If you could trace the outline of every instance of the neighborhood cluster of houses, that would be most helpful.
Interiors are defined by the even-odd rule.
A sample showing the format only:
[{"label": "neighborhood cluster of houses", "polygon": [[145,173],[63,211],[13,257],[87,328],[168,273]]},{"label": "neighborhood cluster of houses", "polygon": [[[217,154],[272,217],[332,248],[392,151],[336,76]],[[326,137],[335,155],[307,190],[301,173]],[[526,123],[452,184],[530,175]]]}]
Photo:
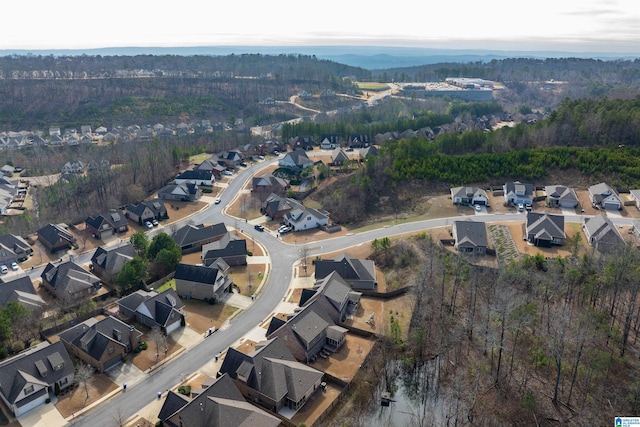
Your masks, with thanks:
[{"label": "neighborhood cluster of houses", "polygon": [[28,184],[16,179],[11,179],[15,172],[19,172],[22,168],[16,168],[10,165],[4,165],[0,170],[0,215],[5,215],[15,202],[23,201],[28,189]]},{"label": "neighborhood cluster of houses", "polygon": [[[560,185],[550,185],[545,187],[542,196],[536,196],[533,184],[517,182],[505,183],[502,190],[506,205],[517,206],[521,212],[527,210],[523,239],[535,246],[544,247],[563,245],[566,238],[564,223],[565,219],[564,215],[531,212],[531,207],[534,201],[543,199],[548,207],[555,208],[577,209],[580,203],[575,189]],[[584,218],[582,227],[588,243],[601,252],[610,252],[625,242],[615,224],[603,212],[598,215]],[[456,249],[461,253],[485,254],[489,245],[485,224],[468,220],[466,221],[455,221],[451,230]],[[605,211],[617,211],[622,209],[625,203],[617,191],[604,182],[588,187],[589,199],[593,207]],[[489,206],[489,199],[485,190],[477,187],[451,187],[451,198],[454,204]],[[640,210],[640,190],[630,190],[629,198]],[[640,222],[634,226],[634,233],[640,233]]]}]

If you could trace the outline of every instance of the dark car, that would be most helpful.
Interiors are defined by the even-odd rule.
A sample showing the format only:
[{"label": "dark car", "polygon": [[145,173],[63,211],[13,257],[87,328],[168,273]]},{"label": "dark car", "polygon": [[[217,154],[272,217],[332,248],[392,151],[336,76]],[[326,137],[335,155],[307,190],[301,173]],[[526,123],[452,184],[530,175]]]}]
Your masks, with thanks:
[{"label": "dark car", "polygon": [[262,225],[258,224],[257,224],[253,227],[258,231],[262,231],[260,232],[264,231],[264,227]]}]

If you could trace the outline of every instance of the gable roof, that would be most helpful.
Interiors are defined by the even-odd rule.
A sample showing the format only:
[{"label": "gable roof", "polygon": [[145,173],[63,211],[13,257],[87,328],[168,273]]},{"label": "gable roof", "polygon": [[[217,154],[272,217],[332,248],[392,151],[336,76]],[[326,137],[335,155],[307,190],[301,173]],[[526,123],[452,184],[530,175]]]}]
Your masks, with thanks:
[{"label": "gable roof", "polygon": [[0,362],[0,392],[11,404],[16,403],[17,398],[28,383],[33,383],[45,385],[50,385],[74,373],[74,366],[62,342],[51,344],[44,342],[36,346],[24,351],[12,358]]},{"label": "gable roof", "polygon": [[28,275],[26,275],[7,282],[0,283],[0,306],[5,307],[9,302],[16,301],[26,308],[31,309],[37,309],[41,308],[45,305],[45,301],[38,295],[31,279]]},{"label": "gable roof", "polygon": [[170,391],[158,416],[168,427],[177,427],[181,425],[192,427],[225,427],[229,426],[248,427],[275,427],[280,425],[280,419],[247,402],[238,389],[229,375],[224,374],[206,387],[203,383],[203,391],[196,396],[191,398]]},{"label": "gable roof", "polygon": [[203,245],[202,249],[203,259],[213,259],[236,256],[247,255],[246,239],[239,239],[227,232],[222,238],[216,241]]},{"label": "gable roof", "polygon": [[332,260],[317,260],[315,264],[315,276],[316,280],[326,278],[331,272],[336,271],[351,287],[358,287],[359,282],[376,283],[375,263],[370,260],[354,258],[346,253],[342,253]]},{"label": "gable roof", "polygon": [[463,198],[467,198],[482,197],[486,199],[487,197],[486,191],[478,187],[468,186],[457,187],[451,188],[451,195],[453,200],[457,197]]},{"label": "gable roof", "polygon": [[[507,182],[504,186],[504,194],[505,198],[511,195],[523,196],[528,197],[533,197],[534,188],[532,184],[528,183],[522,183],[519,181],[515,181],[513,182]],[[522,193],[521,195],[517,193]]]},{"label": "gable roof", "polygon": [[199,283],[201,284],[214,285],[219,272],[218,268],[213,268],[179,263],[176,268],[174,279],[178,280],[182,280]]},{"label": "gable roof", "polygon": [[118,300],[117,304],[151,319],[161,326],[165,326],[171,323],[170,321],[176,313],[180,315],[180,310],[185,306],[173,288],[169,288],[161,293],[150,291],[139,290]]},{"label": "gable roof", "polygon": [[169,194],[187,197],[193,195],[197,194],[198,190],[198,185],[191,183],[182,183],[180,184],[170,184],[158,190],[158,196]]},{"label": "gable roof", "polygon": [[196,243],[219,236],[221,237],[228,232],[224,223],[219,223],[205,226],[203,224],[195,225],[188,224],[174,232],[171,236],[181,248]]},{"label": "gable roof", "polygon": [[90,289],[99,287],[100,279],[77,264],[71,261],[67,261],[56,266],[49,262],[40,276],[46,280],[59,296],[70,294],[75,294]]},{"label": "gable roof", "polygon": [[555,199],[562,202],[573,202],[577,203],[578,199],[577,195],[574,189],[572,188],[560,185],[551,185],[544,187],[548,197]]},{"label": "gable roof", "polygon": [[51,224],[51,223],[44,226],[37,231],[38,236],[53,246],[61,239],[68,241],[70,245],[76,238],[70,233],[66,230],[66,225],[60,224]]},{"label": "gable roof", "polygon": [[0,235],[0,244],[8,248],[17,254],[33,251],[30,246],[22,237],[11,234],[6,234],[4,235]]},{"label": "gable roof", "polygon": [[194,170],[188,170],[175,177],[176,180],[182,180],[203,181],[207,181],[215,179],[211,170],[199,169]]},{"label": "gable roof", "polygon": [[584,226],[587,236],[592,240],[588,243],[594,245],[611,246],[625,243],[618,230],[610,219],[603,214],[600,214],[593,217],[584,219]]},{"label": "gable roof", "polygon": [[560,215],[552,215],[543,213],[527,212],[526,225],[527,235],[534,235],[534,238],[546,240],[559,239],[563,239],[567,237],[564,231],[564,216]]},{"label": "gable roof", "polygon": [[137,254],[132,244],[127,243],[118,247],[104,248],[106,247],[98,247],[91,258],[91,262],[111,274],[115,274],[119,272],[124,264],[134,258]]},{"label": "gable roof", "polygon": [[484,222],[466,221],[454,221],[453,226],[455,229],[454,235],[456,236],[458,246],[465,246],[471,245],[475,247],[487,247],[488,243],[486,230],[486,226]]}]

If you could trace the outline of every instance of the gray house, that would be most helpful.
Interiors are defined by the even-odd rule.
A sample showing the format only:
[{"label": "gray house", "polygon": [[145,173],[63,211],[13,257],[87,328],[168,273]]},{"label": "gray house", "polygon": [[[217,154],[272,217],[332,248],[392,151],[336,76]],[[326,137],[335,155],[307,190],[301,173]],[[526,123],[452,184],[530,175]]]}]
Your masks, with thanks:
[{"label": "gray house", "polygon": [[455,241],[455,247],[459,252],[468,254],[483,255],[487,253],[488,242],[485,222],[463,221],[454,221],[452,228],[452,235]]},{"label": "gray house", "polygon": [[489,201],[486,193],[483,189],[476,187],[463,186],[465,187],[456,187],[450,189],[451,193],[451,198],[454,205],[478,205],[489,206]]},{"label": "gray house", "polygon": [[505,200],[505,203],[515,205],[520,204],[527,205],[531,205],[533,201],[534,192],[534,188],[532,184],[516,181],[514,182],[508,182],[504,184],[503,188]]},{"label": "gray house", "polygon": [[606,183],[603,182],[589,187],[588,191],[593,206],[607,210],[621,210],[623,206],[623,202],[617,192]]},{"label": "gray house", "polygon": [[176,287],[176,292],[184,298],[188,299],[192,298],[207,301],[218,302],[225,294],[230,291],[233,281],[226,273],[223,269],[217,268],[217,263],[209,267],[192,265],[180,263],[176,268],[174,276]]},{"label": "gray house", "polygon": [[196,184],[190,183],[183,183],[181,184],[170,184],[158,190],[158,198],[162,200],[191,202],[196,201],[202,197],[202,190]]},{"label": "gray house", "polygon": [[527,241],[537,246],[544,247],[549,247],[553,245],[563,245],[566,237],[564,230],[564,216],[560,215],[552,215],[544,213],[527,212],[526,227]]},{"label": "gray house", "polygon": [[124,264],[133,259],[137,254],[132,244],[128,243],[115,247],[111,247],[107,248],[103,247],[98,247],[91,259],[91,265],[94,272],[102,278],[105,282],[114,283],[117,276]]},{"label": "gray house", "polygon": [[58,298],[68,300],[78,300],[95,294],[101,286],[100,279],[77,264],[71,261],[58,264],[48,263],[41,275],[43,285]]},{"label": "gray house", "polygon": [[343,252],[332,260],[317,260],[315,263],[315,279],[318,281],[328,276],[333,272],[337,272],[344,281],[351,287],[355,289],[373,290],[377,287],[377,282],[374,262],[366,259],[357,259]]},{"label": "gray house", "polygon": [[588,242],[597,250],[604,253],[615,251],[620,245],[624,244],[624,241],[618,230],[609,218],[602,214],[589,218],[585,218],[584,221],[583,228]]},{"label": "gray house", "polygon": [[31,279],[28,275],[26,275],[7,282],[0,283],[0,307],[4,307],[10,302],[16,302],[20,304],[24,307],[30,310],[39,310],[43,309],[46,303],[37,293]]},{"label": "gray house", "polygon": [[562,208],[576,208],[580,202],[574,189],[572,188],[560,185],[550,185],[545,187],[545,191],[547,196],[547,204],[549,207]]},{"label": "gray house", "polygon": [[20,416],[32,409],[45,403],[48,398],[54,393],[56,386],[62,391],[74,384],[74,366],[62,342],[51,344],[44,342],[22,352],[10,359],[2,361],[0,365],[0,397],[15,416]]},{"label": "gray house", "polygon": [[139,290],[116,301],[120,314],[126,318],[133,319],[151,328],[158,325],[168,335],[180,327],[183,317],[182,310],[184,306],[177,293],[171,288],[161,292]]}]

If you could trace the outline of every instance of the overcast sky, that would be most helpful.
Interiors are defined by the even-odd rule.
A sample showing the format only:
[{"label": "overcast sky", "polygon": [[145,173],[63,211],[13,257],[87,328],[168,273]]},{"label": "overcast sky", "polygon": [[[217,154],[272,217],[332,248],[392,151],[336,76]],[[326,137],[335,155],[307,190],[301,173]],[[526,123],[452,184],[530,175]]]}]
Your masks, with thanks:
[{"label": "overcast sky", "polygon": [[170,2],[139,0],[82,1],[78,0],[7,0],[0,7],[3,18],[0,49],[80,49],[106,47],[172,46],[339,45],[366,45],[517,50],[568,50],[578,52],[640,52],[640,4],[635,0],[542,0],[523,2],[489,0],[472,2],[467,0],[450,1],[398,0],[375,2],[340,0],[303,1],[283,0],[260,1],[200,0],[185,0]]}]

